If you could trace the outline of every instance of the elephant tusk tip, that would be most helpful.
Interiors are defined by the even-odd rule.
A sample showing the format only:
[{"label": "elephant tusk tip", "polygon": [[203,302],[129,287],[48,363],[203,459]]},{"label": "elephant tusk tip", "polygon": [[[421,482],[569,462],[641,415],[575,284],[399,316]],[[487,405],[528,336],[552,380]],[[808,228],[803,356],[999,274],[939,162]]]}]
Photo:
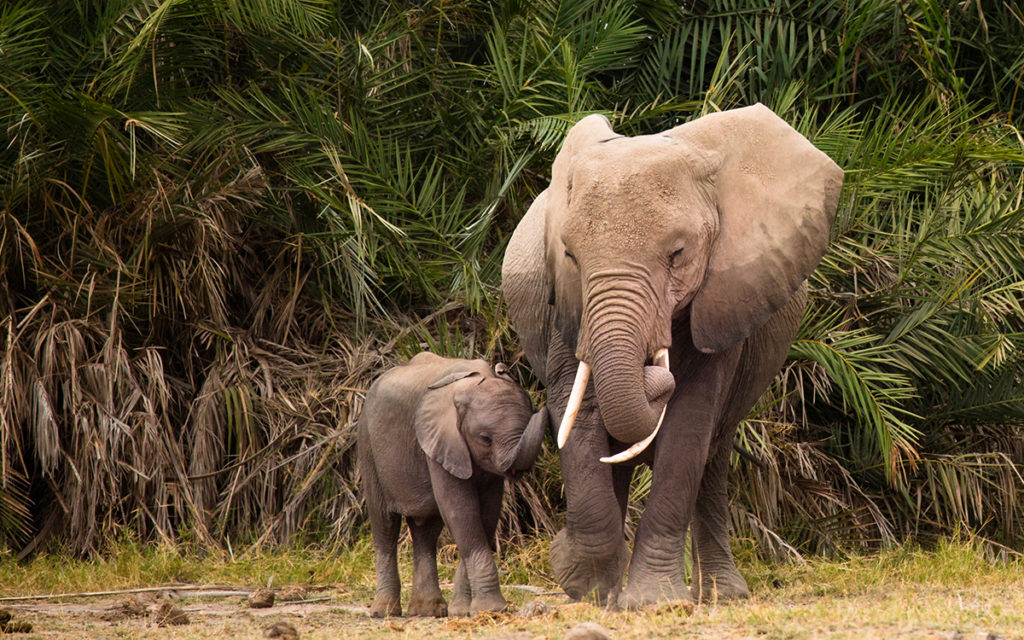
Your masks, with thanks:
[{"label": "elephant tusk tip", "polygon": [[563,424],[559,429],[557,434],[556,441],[558,449],[562,449],[565,445],[567,443],[571,428],[567,428],[563,421]]}]

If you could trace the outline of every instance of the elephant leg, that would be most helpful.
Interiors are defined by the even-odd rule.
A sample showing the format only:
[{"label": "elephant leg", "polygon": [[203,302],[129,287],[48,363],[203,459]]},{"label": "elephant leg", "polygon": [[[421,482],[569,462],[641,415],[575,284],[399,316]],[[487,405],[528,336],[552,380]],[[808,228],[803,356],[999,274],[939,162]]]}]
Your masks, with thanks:
[{"label": "elephant leg", "polygon": [[[455,540],[460,556],[460,571],[464,570],[470,586],[471,594],[469,613],[484,611],[501,611],[507,608],[508,604],[501,594],[492,549],[493,542],[489,538],[484,522],[484,501],[482,497],[490,495],[486,490],[481,494],[476,484],[470,481],[459,480],[452,477],[438,464],[431,460],[428,462],[436,499],[445,523]],[[462,614],[461,603],[457,595],[449,609],[450,616]],[[487,509],[500,509],[500,496],[497,505],[488,504]]]},{"label": "elephant leg", "polygon": [[627,508],[631,484],[635,469],[635,466],[621,465],[616,465],[612,467],[613,479],[613,486],[621,517],[624,523]]},{"label": "elephant leg", "polygon": [[437,570],[437,541],[444,521],[438,516],[424,518],[406,518],[411,532],[414,560],[412,592],[408,608],[408,614],[413,616],[446,617],[449,609],[440,591]]},{"label": "elephant leg", "polygon": [[504,477],[494,476],[482,481],[478,488],[481,505],[481,519],[489,546],[492,551],[496,551],[496,532],[502,510],[504,493]]},{"label": "elephant leg", "polygon": [[[495,551],[495,535],[501,512],[504,488],[504,479],[496,477],[485,481],[478,487],[480,499],[482,525],[491,550]],[[454,583],[453,595],[449,610],[452,616],[464,616],[474,612],[473,605],[473,593],[466,562],[461,559],[456,572]],[[477,602],[478,607],[487,607],[482,600]],[[504,607],[504,605],[495,602],[495,606]]]},{"label": "elephant leg", "polygon": [[449,615],[454,616],[469,616],[472,600],[472,593],[466,563],[461,557],[455,575],[453,592],[451,601],[448,608]]},{"label": "elephant leg", "polygon": [[693,578],[692,595],[695,600],[707,601],[748,598],[749,594],[747,584],[735,565],[729,542],[727,477],[731,447],[735,431],[733,426],[715,445],[704,472],[696,503],[691,535],[693,554]]},{"label": "elephant leg", "polygon": [[665,425],[658,437],[654,459],[652,489],[634,541],[634,549],[629,569],[627,585],[617,600],[622,608],[635,608],[659,602],[678,600],[691,601],[691,596],[685,580],[685,550],[687,531],[693,517],[697,497],[715,428],[719,422],[720,404],[724,401],[737,364],[739,349],[712,356],[697,356],[680,368],[687,375],[677,378],[676,391],[666,411]]},{"label": "elephant leg", "polygon": [[729,526],[727,480],[731,450],[738,424],[769,385],[783,364],[791,343],[797,332],[806,302],[806,287],[802,286],[787,304],[772,316],[765,325],[753,333],[744,344],[736,366],[736,373],[722,411],[722,416],[703,475],[695,507],[695,517],[691,532],[694,564],[693,597],[701,600],[746,598],[750,595],[747,584],[735,565],[729,542]]},{"label": "elephant leg", "polygon": [[[376,594],[370,609],[370,616],[377,618],[401,615],[400,592],[400,582],[397,563],[397,545],[401,522],[400,515],[371,507],[370,512],[371,531],[374,539],[376,579]],[[368,505],[373,503],[368,499]]]},{"label": "elephant leg", "polygon": [[561,461],[567,501],[566,527],[557,534],[551,545],[550,554],[553,574],[565,592],[574,600],[591,600],[601,606],[613,604],[621,587],[621,582],[628,555],[623,530],[624,511],[632,469],[617,469],[598,460],[608,454],[609,448],[603,426],[589,427],[589,422],[595,417],[580,415],[573,436],[561,451]]},{"label": "elephant leg", "polygon": [[[559,453],[567,505],[566,526],[555,536],[550,548],[551,571],[563,590],[574,600],[590,600],[601,606],[613,605],[621,588],[622,577],[628,558],[623,528],[624,513],[632,467],[616,467],[600,462],[600,458],[610,454],[609,438],[605,429],[592,391],[588,391],[583,400],[572,435]],[[578,363],[555,329],[547,370],[552,380],[548,395],[548,408],[553,426],[561,423]]]}]

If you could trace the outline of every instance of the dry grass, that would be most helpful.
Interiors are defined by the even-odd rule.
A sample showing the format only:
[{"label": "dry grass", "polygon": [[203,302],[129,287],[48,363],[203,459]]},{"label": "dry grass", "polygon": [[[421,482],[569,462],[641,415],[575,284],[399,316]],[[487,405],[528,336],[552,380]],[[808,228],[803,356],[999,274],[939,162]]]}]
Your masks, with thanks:
[{"label": "dry grass", "polygon": [[[58,558],[40,558],[26,566],[5,559],[0,564],[0,589],[4,596],[88,590],[101,586],[139,586],[180,582],[227,585],[244,590],[267,584],[306,586],[311,603],[279,604],[268,610],[247,609],[243,596],[195,597],[182,590],[172,599],[192,620],[187,626],[158,627],[147,617],[108,622],[100,618],[126,597],[72,598],[0,603],[18,618],[31,622],[42,637],[150,637],[187,640],[258,637],[266,626],[281,620],[293,623],[302,638],[561,638],[574,626],[587,621],[602,625],[615,639],[696,637],[701,638],[987,638],[990,633],[1007,640],[1024,638],[1024,559],[994,560],[981,546],[967,542],[946,542],[929,551],[910,549],[840,560],[815,559],[804,564],[765,564],[740,554],[752,591],[751,599],[742,603],[700,605],[690,614],[686,608],[669,606],[637,612],[610,612],[585,604],[569,604],[537,570],[544,564],[529,559],[546,553],[542,542],[523,553],[505,556],[505,594],[516,607],[538,598],[552,606],[549,612],[529,618],[506,615],[481,615],[466,619],[369,619],[362,608],[372,596],[372,553],[365,541],[350,549],[297,551],[256,556],[241,563],[219,555],[202,559],[186,557],[168,548],[143,551],[128,545],[105,561],[67,563]],[[159,599],[148,595],[140,597],[151,610]]]}]

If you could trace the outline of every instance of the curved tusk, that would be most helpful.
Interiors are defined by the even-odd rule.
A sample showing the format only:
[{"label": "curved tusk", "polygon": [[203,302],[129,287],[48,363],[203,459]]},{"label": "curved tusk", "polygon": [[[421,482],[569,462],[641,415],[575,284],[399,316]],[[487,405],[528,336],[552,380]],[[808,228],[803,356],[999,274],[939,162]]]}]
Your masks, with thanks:
[{"label": "curved tusk", "polygon": [[565,412],[557,433],[557,444],[559,449],[563,448],[568,439],[570,431],[573,427],[588,384],[591,367],[581,359],[576,375]]},{"label": "curved tusk", "polygon": [[[649,436],[643,440],[632,445],[628,448],[617,454],[600,458],[601,462],[612,464],[626,461],[635,457],[644,451],[651,443],[657,435],[663,423],[667,407],[667,402],[662,411],[658,422],[655,428]],[[653,360],[654,364],[670,370],[668,348],[662,348],[654,355]]]}]

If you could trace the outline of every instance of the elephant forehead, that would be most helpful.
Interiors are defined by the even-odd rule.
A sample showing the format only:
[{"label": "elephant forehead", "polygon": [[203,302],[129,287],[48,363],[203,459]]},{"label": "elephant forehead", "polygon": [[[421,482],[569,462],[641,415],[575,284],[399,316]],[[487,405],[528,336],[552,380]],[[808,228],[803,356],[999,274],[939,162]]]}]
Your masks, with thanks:
[{"label": "elephant forehead", "polygon": [[700,180],[695,180],[677,158],[655,158],[642,161],[632,154],[611,167],[606,163],[587,163],[574,173],[565,227],[566,233],[580,243],[590,240],[606,242],[611,237],[622,250],[635,251],[662,241],[664,235],[683,229],[699,229],[705,226],[712,208],[710,197]]},{"label": "elephant forehead", "polygon": [[476,408],[501,412],[529,413],[532,409],[528,396],[518,386],[511,382],[493,378],[487,378],[474,388],[470,400],[471,404]]}]

